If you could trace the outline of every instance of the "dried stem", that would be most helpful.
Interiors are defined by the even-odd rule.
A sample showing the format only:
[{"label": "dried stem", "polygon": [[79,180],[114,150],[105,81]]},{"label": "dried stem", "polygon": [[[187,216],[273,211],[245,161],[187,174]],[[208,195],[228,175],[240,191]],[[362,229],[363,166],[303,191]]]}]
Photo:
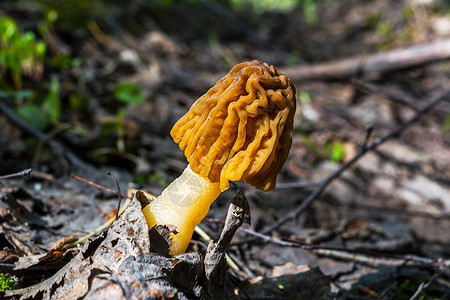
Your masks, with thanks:
[{"label": "dried stem", "polygon": [[[111,189],[104,187],[93,182],[80,177],[76,175],[72,175],[73,178],[77,180],[81,181],[87,184],[91,185],[95,187],[109,192],[115,194],[118,192]],[[127,198],[129,197],[121,193],[121,195],[122,197]]]},{"label": "dried stem", "polygon": [[[428,266],[441,267],[448,268],[450,265],[450,260],[444,260],[434,259],[412,255],[389,255],[385,254],[361,252],[354,250],[333,247],[329,247],[313,244],[308,244],[297,242],[281,240],[282,239],[275,239],[268,235],[263,234],[246,228],[240,227],[238,230],[246,233],[264,241],[265,242],[269,242],[280,246],[297,248],[308,251],[311,251],[321,256],[332,257],[345,260],[349,260],[373,266],[398,266],[403,265],[408,262],[414,262],[412,263]],[[224,224],[224,220],[205,218],[206,221],[217,223]],[[237,242],[230,245],[231,246],[235,246],[241,243]]]},{"label": "dried stem", "polygon": [[436,271],[426,283],[424,282],[422,282],[419,286],[417,290],[414,294],[410,299],[410,300],[414,300],[418,298],[429,285],[440,275],[446,270],[448,269],[448,265],[447,267],[439,268]]},{"label": "dried stem", "polygon": [[118,197],[118,206],[116,211],[115,220],[117,220],[118,219],[120,207],[122,198],[120,186],[117,180],[113,174],[109,171],[108,170],[107,175],[111,176],[115,183],[117,191],[116,194]]},{"label": "dried stem", "polygon": [[5,179],[16,177],[26,176],[31,174],[33,170],[30,168],[31,169],[22,170],[22,171],[10,174],[8,174],[0,176],[0,180]]}]

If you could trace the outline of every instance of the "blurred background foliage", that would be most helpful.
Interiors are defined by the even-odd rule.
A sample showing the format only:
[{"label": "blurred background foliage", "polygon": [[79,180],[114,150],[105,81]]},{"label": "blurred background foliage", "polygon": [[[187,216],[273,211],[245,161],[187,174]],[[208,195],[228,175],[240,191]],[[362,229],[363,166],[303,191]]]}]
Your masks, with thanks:
[{"label": "blurred background foliage", "polygon": [[[114,43],[131,40],[127,36],[139,38],[153,31],[161,32],[189,47],[200,42],[214,51],[229,43],[237,43],[268,51],[273,50],[282,65],[294,65],[302,60],[313,61],[335,58],[336,53],[326,54],[327,49],[312,41],[312,47],[308,50],[300,42],[309,29],[302,29],[291,37],[292,27],[301,25],[312,30],[321,25],[321,16],[327,12],[327,7],[338,3],[343,6],[358,2],[371,2],[367,0],[223,0],[214,1],[202,0],[132,0],[128,1],[108,0],[74,0],[70,1],[48,0],[12,0],[3,4],[10,15],[0,15],[0,99],[7,99],[16,112],[32,127],[53,134],[61,134],[74,144],[83,145],[91,143],[89,148],[95,161],[104,163],[104,148],[113,148],[120,153],[137,152],[132,142],[133,132],[125,117],[127,108],[140,105],[150,96],[142,83],[130,81],[128,77],[136,72],[137,67],[121,67],[120,72],[113,72],[101,87],[94,81],[104,77],[91,75],[92,70],[107,69],[83,54],[79,41],[93,35],[105,53],[114,52]],[[377,36],[374,51],[386,50],[414,40],[418,4],[404,6],[401,26],[384,17],[384,10],[368,13],[361,28],[339,27],[330,30],[341,30],[350,36],[354,30],[370,30]],[[320,157],[338,162],[342,159],[344,152],[341,142],[329,140],[323,145],[309,145]],[[122,60],[131,59],[138,66],[149,66],[152,58],[143,53],[133,54],[121,52]],[[238,59],[253,59],[249,55],[252,51],[242,50],[242,57],[237,58],[230,54],[221,54],[222,67],[230,68]],[[449,15],[450,3],[444,0],[435,0],[432,5],[434,11]],[[96,120],[94,111],[104,111],[115,116]],[[303,103],[309,96],[305,90],[298,96]],[[93,138],[88,136],[93,130],[100,134]],[[306,141],[309,133],[299,130]],[[449,129],[448,120],[445,126]]]}]

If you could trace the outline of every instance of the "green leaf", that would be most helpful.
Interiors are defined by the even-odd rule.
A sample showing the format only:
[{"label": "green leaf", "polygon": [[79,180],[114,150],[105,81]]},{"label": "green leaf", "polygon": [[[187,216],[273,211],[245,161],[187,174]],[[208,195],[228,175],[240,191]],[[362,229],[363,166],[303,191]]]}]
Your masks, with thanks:
[{"label": "green leaf", "polygon": [[2,41],[6,44],[9,44],[10,40],[17,34],[18,30],[16,24],[12,18],[8,17],[4,17],[0,18],[0,37]]},{"label": "green leaf", "polygon": [[122,82],[117,84],[114,91],[114,95],[116,99],[122,101],[122,102],[135,105],[140,104],[145,100],[145,97],[143,93],[139,87],[136,83],[126,82]]},{"label": "green leaf", "polygon": [[337,142],[333,143],[331,152],[330,157],[331,160],[335,162],[340,162],[345,152],[344,149],[343,144],[339,143],[340,142]]},{"label": "green leaf", "polygon": [[300,91],[299,98],[302,104],[306,104],[311,103],[311,99],[309,93],[305,91]]},{"label": "green leaf", "polygon": [[18,114],[30,125],[34,128],[41,130],[44,130],[48,125],[50,120],[48,115],[39,107],[35,105],[31,104],[27,104],[22,106],[18,108]]},{"label": "green leaf", "polygon": [[60,55],[55,55],[52,59],[52,66],[58,68],[78,67],[81,65],[81,59],[79,58],[72,58],[71,56],[64,54],[58,54]]},{"label": "green leaf", "polygon": [[61,111],[61,105],[59,95],[59,83],[57,78],[53,77],[50,84],[50,89],[48,94],[44,101],[43,105],[45,110],[49,113],[48,114],[52,121],[58,121],[60,117]]},{"label": "green leaf", "polygon": [[306,21],[308,25],[312,25],[316,24],[318,20],[317,7],[316,3],[312,0],[304,0],[303,3],[303,8]]},{"label": "green leaf", "polygon": [[80,110],[86,107],[87,107],[89,99],[83,95],[79,94],[74,94],[69,96],[70,106],[73,110]]},{"label": "green leaf", "polygon": [[443,129],[444,133],[450,133],[450,113],[448,114],[447,114],[444,120],[443,125]]}]

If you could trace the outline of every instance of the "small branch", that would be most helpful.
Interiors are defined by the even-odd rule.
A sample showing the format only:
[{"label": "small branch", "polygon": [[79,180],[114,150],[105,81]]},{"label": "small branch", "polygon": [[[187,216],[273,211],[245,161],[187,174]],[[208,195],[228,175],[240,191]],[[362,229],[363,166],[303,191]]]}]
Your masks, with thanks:
[{"label": "small branch", "polygon": [[0,180],[5,179],[16,177],[26,176],[31,174],[33,170],[31,168],[22,171],[10,174],[0,176]]},{"label": "small branch", "polygon": [[[95,187],[109,192],[116,195],[117,193],[118,192],[111,189],[105,187],[97,184],[93,182],[80,177],[76,175],[72,175],[73,178],[77,180],[81,181],[87,184],[91,185]],[[126,195],[122,194],[120,195],[125,198],[130,198]]]},{"label": "small branch", "polygon": [[[417,264],[442,268],[448,268],[450,265],[450,260],[439,260],[416,256],[414,255],[390,255],[374,253],[362,253],[355,250],[341,249],[343,248],[326,247],[314,244],[308,244],[271,238],[273,237],[245,228],[241,227],[238,230],[246,233],[264,241],[265,242],[269,242],[280,246],[287,247],[299,248],[307,251],[311,251],[319,255],[362,263],[373,266],[398,266],[403,265],[408,262],[418,263]],[[226,223],[223,220],[207,218],[204,219],[207,221],[222,224]],[[229,245],[234,246],[241,244],[239,242]]]},{"label": "small branch", "polygon": [[118,206],[116,211],[115,220],[117,220],[119,215],[119,213],[122,197],[121,190],[118,182],[114,175],[109,171],[108,170],[107,175],[109,175],[114,180],[116,187],[117,191],[116,194],[118,197]]},{"label": "small branch", "polygon": [[339,78],[355,76],[359,74],[374,73],[384,73],[405,68],[422,65],[427,63],[449,59],[450,57],[450,38],[425,44],[412,46],[408,48],[403,48],[355,58],[347,58],[326,63],[322,63],[310,65],[302,65],[279,70],[294,81],[298,81],[308,79],[314,79]]},{"label": "small branch", "polygon": [[410,300],[414,300],[418,298],[429,285],[440,275],[447,269],[448,269],[448,267],[444,267],[442,268],[438,268],[428,281],[427,283],[423,282],[420,284],[417,290],[414,294],[410,299]]},{"label": "small branch", "polygon": [[415,103],[417,102],[413,99],[408,93],[403,92],[399,95],[397,95],[401,92],[396,92],[396,93],[389,91],[385,88],[376,85],[372,83],[364,82],[360,80],[354,79],[350,81],[353,86],[358,89],[366,93],[373,94],[387,99],[394,103],[406,106],[416,111],[418,110],[418,108]]},{"label": "small branch", "polygon": [[367,148],[370,140],[370,138],[374,128],[372,125],[370,125],[366,127],[366,133],[363,143],[362,148],[363,150]]},{"label": "small branch", "polygon": [[325,189],[331,182],[337,178],[346,170],[368,152],[374,150],[380,145],[393,138],[398,138],[405,129],[429,111],[436,105],[450,96],[450,88],[418,110],[415,115],[384,136],[375,140],[374,142],[363,149],[350,160],[344,164],[321,183],[319,187],[315,190],[294,210],[263,230],[262,233],[267,234],[290,220],[294,219],[301,213],[319,196],[320,196]]}]

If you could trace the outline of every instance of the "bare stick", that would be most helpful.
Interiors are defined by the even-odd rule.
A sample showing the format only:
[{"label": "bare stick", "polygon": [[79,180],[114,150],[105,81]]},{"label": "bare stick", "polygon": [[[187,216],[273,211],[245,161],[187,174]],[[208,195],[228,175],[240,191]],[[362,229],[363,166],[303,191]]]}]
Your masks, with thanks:
[{"label": "bare stick", "polygon": [[441,274],[447,269],[448,269],[448,267],[444,267],[442,268],[438,268],[428,281],[427,283],[423,282],[420,284],[417,290],[414,294],[410,299],[410,300],[414,300],[418,298],[429,285]]},{"label": "bare stick", "polygon": [[[315,244],[309,244],[298,242],[275,239],[268,235],[263,234],[246,228],[240,227],[238,230],[261,239],[265,242],[269,242],[280,246],[297,248],[308,251],[311,251],[319,255],[358,262],[373,266],[398,266],[403,265],[407,262],[411,262],[422,265],[428,266],[432,266],[440,268],[448,268],[450,265],[450,260],[434,259],[412,255],[389,255],[385,254],[361,252],[359,251],[333,247],[328,247]],[[204,220],[211,222],[222,224],[224,224],[225,221],[217,219],[207,218]],[[229,247],[241,244],[237,242],[229,245],[231,246]]]},{"label": "bare stick", "polygon": [[117,191],[116,194],[118,197],[118,206],[116,212],[115,220],[117,220],[119,215],[119,213],[122,197],[121,190],[118,182],[114,175],[109,171],[108,170],[107,175],[111,176],[115,183]]},{"label": "bare stick", "polygon": [[362,149],[366,149],[370,140],[370,138],[374,128],[373,125],[370,125],[366,127],[366,134],[363,142]]},{"label": "bare stick", "polygon": [[267,234],[290,220],[294,219],[308,207],[312,202],[315,199],[320,195],[331,182],[337,178],[354,163],[356,162],[368,152],[374,150],[382,144],[391,139],[399,137],[404,130],[413,123],[415,122],[422,116],[432,109],[436,105],[450,96],[450,89],[448,89],[439,96],[432,100],[417,111],[415,115],[403,123],[386,135],[380,138],[375,139],[373,143],[364,148],[350,160],[344,164],[321,183],[319,187],[315,190],[295,209],[290,213],[281,218],[277,221],[264,229],[261,233]]},{"label": "bare stick", "polygon": [[26,176],[31,174],[32,173],[32,169],[31,168],[22,171],[11,174],[4,175],[0,176],[0,180],[3,179],[11,178],[16,177]]},{"label": "bare stick", "polygon": [[421,65],[432,62],[449,59],[450,57],[450,38],[426,44],[417,45],[406,48],[383,52],[371,55],[352,58],[347,58],[326,63],[322,63],[310,65],[304,65],[281,69],[280,71],[294,81],[310,79],[340,78],[354,76],[359,74],[374,73],[384,73],[400,69]]},{"label": "bare stick", "polygon": [[[107,191],[114,194],[118,194],[116,193],[118,192],[111,189],[105,187],[97,184],[93,182],[80,177],[76,175],[72,175],[73,178],[77,180],[81,181],[88,184],[100,189]],[[125,198],[129,198],[129,197],[123,194],[120,195]]]}]

